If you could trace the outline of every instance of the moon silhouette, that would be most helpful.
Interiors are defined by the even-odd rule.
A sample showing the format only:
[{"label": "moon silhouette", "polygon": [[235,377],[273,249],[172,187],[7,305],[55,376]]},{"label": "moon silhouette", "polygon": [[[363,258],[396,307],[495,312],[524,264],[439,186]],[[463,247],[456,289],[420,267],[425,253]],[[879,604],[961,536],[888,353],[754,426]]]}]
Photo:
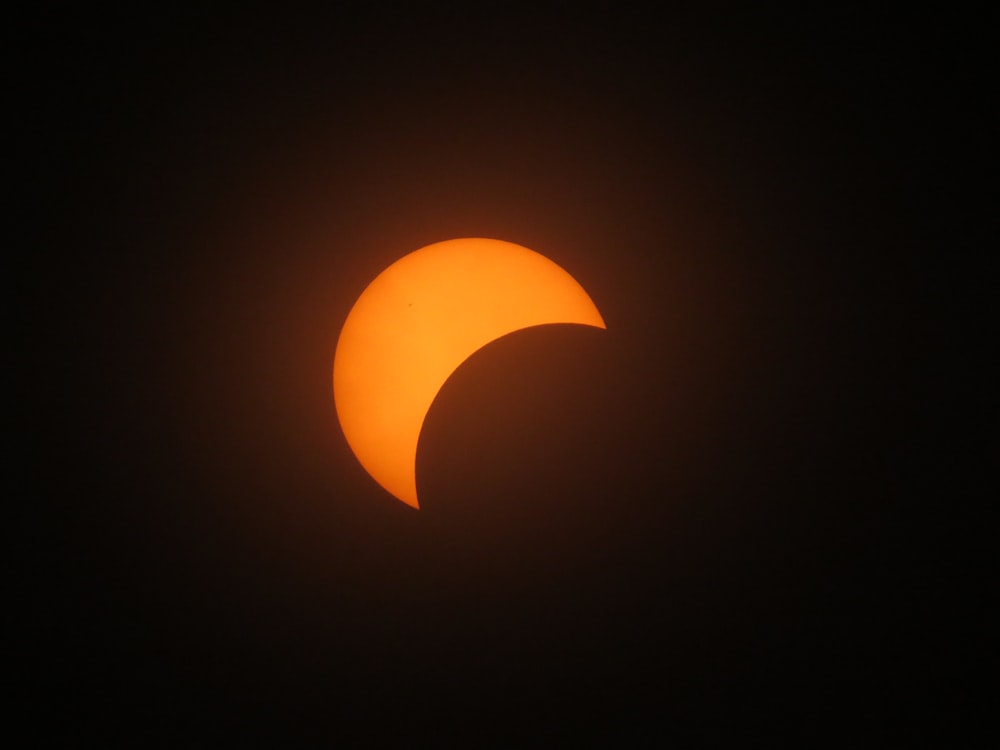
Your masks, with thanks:
[{"label": "moon silhouette", "polygon": [[462,238],[431,244],[402,257],[379,274],[361,294],[345,321],[337,344],[333,369],[334,398],[337,414],[348,444],[364,469],[387,491],[406,504],[419,509],[415,476],[417,444],[426,415],[442,385],[467,358],[490,342],[517,330],[544,324],[571,323],[606,328],[604,320],[586,291],[569,273],[543,255],[519,245],[494,239]]}]

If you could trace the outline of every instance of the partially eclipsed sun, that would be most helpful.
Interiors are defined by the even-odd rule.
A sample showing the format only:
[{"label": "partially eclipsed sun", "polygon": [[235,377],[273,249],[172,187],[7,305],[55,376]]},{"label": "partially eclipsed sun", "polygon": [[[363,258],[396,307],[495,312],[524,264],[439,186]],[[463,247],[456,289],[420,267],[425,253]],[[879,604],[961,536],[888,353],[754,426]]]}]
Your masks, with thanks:
[{"label": "partially eclipsed sun", "polygon": [[551,260],[520,245],[492,239],[467,238],[435,243],[408,254],[384,270],[361,294],[348,316],[338,340],[333,367],[334,398],[338,417],[348,444],[363,467],[381,486],[406,504],[418,509],[415,472],[417,445],[425,416],[444,382],[474,351],[511,332],[541,324],[572,323],[606,328],[603,318],[588,294],[575,279]]}]

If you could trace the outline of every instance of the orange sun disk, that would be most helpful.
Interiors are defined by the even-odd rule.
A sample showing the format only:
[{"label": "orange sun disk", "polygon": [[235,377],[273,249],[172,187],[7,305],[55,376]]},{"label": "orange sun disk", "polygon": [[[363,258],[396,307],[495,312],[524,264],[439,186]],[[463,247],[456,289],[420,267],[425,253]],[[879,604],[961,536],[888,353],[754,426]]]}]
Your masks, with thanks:
[{"label": "orange sun disk", "polygon": [[347,318],[337,344],[333,372],[334,400],[346,441],[366,471],[393,496],[418,509],[415,469],[418,440],[426,414],[444,382],[471,354],[501,336],[527,327],[555,323],[574,323],[606,328],[603,318],[583,287],[561,267],[538,253],[510,242],[480,238],[465,238],[436,243],[406,255],[383,271],[361,294]]}]

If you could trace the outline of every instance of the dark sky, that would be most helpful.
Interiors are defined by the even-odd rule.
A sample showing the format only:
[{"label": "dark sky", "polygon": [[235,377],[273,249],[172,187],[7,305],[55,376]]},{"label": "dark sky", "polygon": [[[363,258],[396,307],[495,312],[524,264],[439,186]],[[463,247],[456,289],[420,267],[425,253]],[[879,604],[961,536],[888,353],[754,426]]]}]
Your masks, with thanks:
[{"label": "dark sky", "polygon": [[[972,90],[976,19],[831,10],[823,15],[581,11],[568,4],[551,9],[400,12],[330,5],[323,13],[40,13],[22,28],[15,77],[17,157],[28,159],[19,261],[16,411],[26,452],[15,468],[15,560],[23,671],[15,672],[36,738],[86,747],[362,746],[557,747],[582,734],[598,744],[775,742],[809,746],[830,737],[910,741],[964,732],[982,701],[972,685],[986,640],[977,567],[986,557],[970,533],[974,480],[966,470],[960,382],[972,361],[944,321],[969,301],[958,290],[974,240],[962,194],[985,126]],[[478,352],[445,385],[429,414],[418,452],[419,513],[390,498],[356,464],[336,424],[330,379],[336,335],[357,294],[389,263],[428,242],[478,235],[518,242],[549,256],[581,281],[605,316],[607,331],[559,325],[518,332]]]}]

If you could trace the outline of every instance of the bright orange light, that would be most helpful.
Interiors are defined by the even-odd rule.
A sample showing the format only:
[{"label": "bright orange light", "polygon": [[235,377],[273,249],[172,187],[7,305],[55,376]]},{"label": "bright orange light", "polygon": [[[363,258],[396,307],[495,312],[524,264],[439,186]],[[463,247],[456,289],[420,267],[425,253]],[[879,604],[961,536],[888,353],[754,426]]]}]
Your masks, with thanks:
[{"label": "bright orange light", "polygon": [[359,296],[342,329],[335,354],[333,377],[335,405],[346,440],[361,464],[376,481],[401,501],[418,508],[415,472],[417,444],[425,416],[444,382],[471,354],[501,336],[531,326],[555,323],[574,323],[606,328],[602,316],[584,289],[566,271],[542,255],[516,244],[492,239],[468,238],[435,243],[408,254],[387,268]]}]

